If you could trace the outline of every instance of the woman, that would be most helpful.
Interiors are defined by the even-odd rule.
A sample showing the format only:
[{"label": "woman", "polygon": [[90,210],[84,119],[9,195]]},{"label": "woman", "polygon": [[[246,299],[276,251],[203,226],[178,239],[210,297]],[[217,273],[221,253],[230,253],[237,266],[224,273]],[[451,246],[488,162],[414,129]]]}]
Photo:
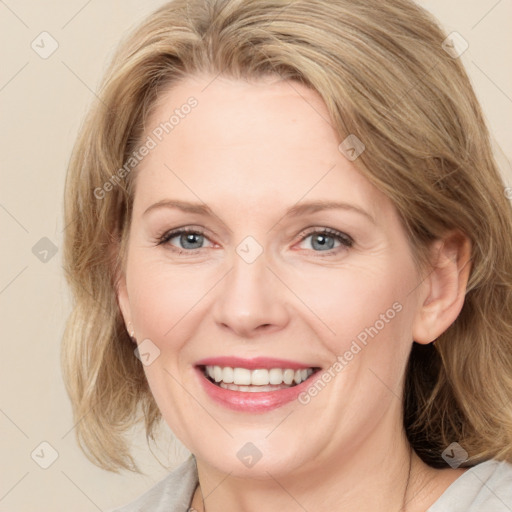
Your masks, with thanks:
[{"label": "woman", "polygon": [[482,113],[459,58],[464,45],[460,35],[445,36],[430,15],[408,0],[367,1],[176,0],[151,15],[120,47],[78,140],[66,179],[65,269],[76,300],[64,337],[62,368],[77,420],[77,438],[93,462],[108,470],[138,470],[123,434],[144,415],[148,440],[161,418],[192,453],[187,461],[139,499],[119,511],[343,510],[401,511],[512,510],[512,404],[512,214],[492,153]]}]

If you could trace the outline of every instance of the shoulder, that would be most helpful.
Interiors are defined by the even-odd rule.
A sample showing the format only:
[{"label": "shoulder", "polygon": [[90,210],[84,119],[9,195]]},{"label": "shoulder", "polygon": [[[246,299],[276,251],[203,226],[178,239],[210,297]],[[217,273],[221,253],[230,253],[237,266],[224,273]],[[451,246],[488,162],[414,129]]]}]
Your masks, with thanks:
[{"label": "shoulder", "polygon": [[512,463],[491,459],[470,468],[452,483],[434,504],[426,512],[510,512],[512,508]]},{"label": "shoulder", "polygon": [[132,502],[109,512],[185,512],[189,509],[189,505],[198,481],[195,458],[191,454],[188,459],[182,464],[138,498]]}]

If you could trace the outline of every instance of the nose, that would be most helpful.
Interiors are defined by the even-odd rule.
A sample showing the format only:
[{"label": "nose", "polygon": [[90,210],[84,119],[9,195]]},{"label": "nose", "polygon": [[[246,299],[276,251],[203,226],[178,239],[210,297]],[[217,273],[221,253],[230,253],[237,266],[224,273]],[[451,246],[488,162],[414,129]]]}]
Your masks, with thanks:
[{"label": "nose", "polygon": [[213,310],[215,323],[223,329],[230,329],[236,336],[250,339],[260,335],[264,332],[268,334],[280,330],[288,324],[290,317],[286,301],[286,289],[283,284],[267,266],[267,260],[264,253],[251,263],[247,262],[242,258],[235,254],[232,268],[225,277],[218,288]]}]

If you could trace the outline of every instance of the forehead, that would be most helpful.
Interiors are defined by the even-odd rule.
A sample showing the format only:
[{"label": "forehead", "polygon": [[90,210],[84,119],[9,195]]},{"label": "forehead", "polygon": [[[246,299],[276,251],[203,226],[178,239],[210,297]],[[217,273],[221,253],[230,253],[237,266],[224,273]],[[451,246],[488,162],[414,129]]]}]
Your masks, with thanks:
[{"label": "forehead", "polygon": [[[348,200],[366,207],[374,217],[378,216],[379,208],[390,208],[387,199],[372,185],[339,150],[340,139],[332,125],[327,108],[318,93],[298,83],[269,78],[254,82],[207,76],[196,76],[187,78],[161,93],[146,124],[145,141],[148,136],[155,139],[155,146],[139,165],[135,198],[135,208],[143,208],[166,197],[196,201],[213,202],[215,206],[228,203],[238,206],[238,210],[253,208],[257,211],[281,203],[285,206],[304,200]],[[192,97],[196,100],[193,108],[184,108]]]}]

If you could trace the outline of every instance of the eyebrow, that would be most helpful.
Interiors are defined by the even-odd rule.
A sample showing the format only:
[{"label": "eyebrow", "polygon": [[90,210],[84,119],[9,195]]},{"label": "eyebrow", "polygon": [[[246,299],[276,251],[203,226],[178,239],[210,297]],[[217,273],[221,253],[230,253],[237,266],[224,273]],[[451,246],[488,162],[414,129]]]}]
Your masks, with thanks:
[{"label": "eyebrow", "polygon": [[[282,218],[287,217],[296,217],[301,215],[314,213],[320,211],[332,209],[342,209],[356,212],[367,218],[371,223],[376,224],[374,217],[367,211],[356,205],[348,203],[332,201],[319,201],[306,202],[294,205],[286,211]],[[150,206],[144,211],[143,215],[147,215],[150,211],[161,208],[179,209],[185,212],[202,215],[217,216],[206,204],[189,202],[178,200],[164,199]]]}]

